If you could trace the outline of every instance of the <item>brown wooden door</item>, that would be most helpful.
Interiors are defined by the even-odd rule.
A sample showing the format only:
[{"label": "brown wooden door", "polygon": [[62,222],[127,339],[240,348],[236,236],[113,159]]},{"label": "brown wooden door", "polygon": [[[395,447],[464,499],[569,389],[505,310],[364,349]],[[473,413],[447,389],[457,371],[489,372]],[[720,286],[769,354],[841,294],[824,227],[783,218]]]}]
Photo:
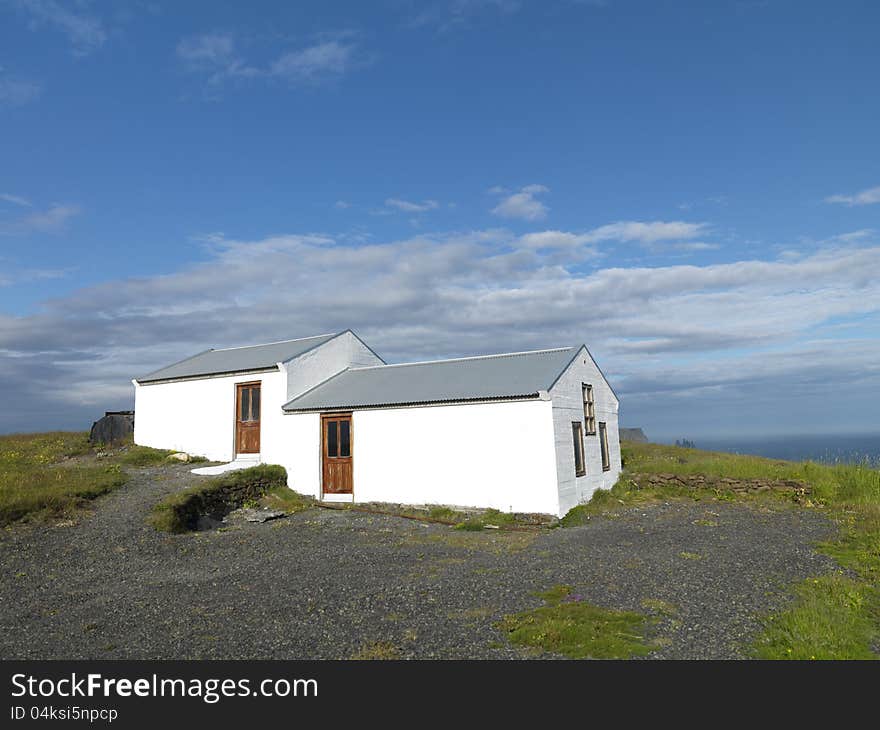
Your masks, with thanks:
[{"label": "brown wooden door", "polygon": [[236,385],[236,454],[260,453],[260,437],[261,385],[257,383],[244,383]]},{"label": "brown wooden door", "polygon": [[323,492],[327,494],[353,494],[353,439],[351,414],[334,414],[322,416],[321,422],[322,428],[322,476]]}]

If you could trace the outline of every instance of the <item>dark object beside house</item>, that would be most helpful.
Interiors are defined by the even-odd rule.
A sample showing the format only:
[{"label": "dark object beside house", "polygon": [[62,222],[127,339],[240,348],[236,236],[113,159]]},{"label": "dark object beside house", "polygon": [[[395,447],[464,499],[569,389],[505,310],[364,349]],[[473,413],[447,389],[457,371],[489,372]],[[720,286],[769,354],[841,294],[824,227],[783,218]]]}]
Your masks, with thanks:
[{"label": "dark object beside house", "polygon": [[89,440],[92,444],[115,445],[129,440],[133,437],[134,423],[134,411],[107,411],[105,416],[92,424]]},{"label": "dark object beside house", "polygon": [[627,441],[639,443],[648,443],[649,441],[647,437],[644,433],[641,428],[619,428],[619,437],[620,441]]}]

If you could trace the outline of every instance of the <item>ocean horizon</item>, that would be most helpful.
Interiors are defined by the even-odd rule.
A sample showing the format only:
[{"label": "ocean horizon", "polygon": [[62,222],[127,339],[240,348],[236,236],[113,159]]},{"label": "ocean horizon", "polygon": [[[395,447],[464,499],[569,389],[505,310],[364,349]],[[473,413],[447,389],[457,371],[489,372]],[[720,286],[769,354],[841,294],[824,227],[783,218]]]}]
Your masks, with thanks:
[{"label": "ocean horizon", "polygon": [[[701,438],[690,436],[685,437],[699,449],[760,456],[793,461],[804,461],[808,460],[830,464],[842,463],[857,464],[865,464],[880,469],[880,433],[866,434],[853,434],[807,435],[792,435],[740,438],[732,437],[713,437]],[[663,443],[674,443],[675,439],[663,440]]]}]

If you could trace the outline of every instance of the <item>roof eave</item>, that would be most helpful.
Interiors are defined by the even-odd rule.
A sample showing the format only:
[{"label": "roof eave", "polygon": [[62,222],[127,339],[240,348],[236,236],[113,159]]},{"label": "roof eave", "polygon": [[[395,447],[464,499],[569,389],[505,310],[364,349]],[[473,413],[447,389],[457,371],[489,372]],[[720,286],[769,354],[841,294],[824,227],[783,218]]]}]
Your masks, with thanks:
[{"label": "roof eave", "polygon": [[280,368],[277,363],[276,365],[257,368],[230,371],[216,372],[147,380],[143,378],[137,379],[133,381],[139,385],[150,385],[177,382],[181,382],[226,377],[232,377],[242,375],[252,375],[262,373],[278,372]]}]

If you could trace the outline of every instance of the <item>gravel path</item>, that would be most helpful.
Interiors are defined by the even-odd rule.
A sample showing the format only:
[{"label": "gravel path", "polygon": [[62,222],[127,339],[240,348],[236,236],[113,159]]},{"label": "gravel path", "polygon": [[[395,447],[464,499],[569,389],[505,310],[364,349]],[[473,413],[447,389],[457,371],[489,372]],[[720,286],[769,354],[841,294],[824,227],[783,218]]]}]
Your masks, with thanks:
[{"label": "gravel path", "polygon": [[652,658],[738,658],[758,629],[757,618],[784,603],[790,582],[834,569],[833,562],[810,549],[814,542],[834,535],[834,526],[818,513],[797,509],[769,511],[722,503],[674,503],[630,510],[613,517],[595,518],[584,527],[538,532],[464,532],[393,517],[317,509],[265,524],[237,523],[223,530],[176,536],[157,533],[143,521],[153,503],[196,480],[185,465],[138,469],[129,484],[96,502],[91,511],[55,525],[15,525],[0,532],[0,658],[349,658],[371,642],[390,642],[404,658],[519,658],[533,655],[510,645],[492,625],[502,615],[540,605],[533,593],[564,582],[595,604],[657,614],[660,620],[649,630],[661,646]]}]

